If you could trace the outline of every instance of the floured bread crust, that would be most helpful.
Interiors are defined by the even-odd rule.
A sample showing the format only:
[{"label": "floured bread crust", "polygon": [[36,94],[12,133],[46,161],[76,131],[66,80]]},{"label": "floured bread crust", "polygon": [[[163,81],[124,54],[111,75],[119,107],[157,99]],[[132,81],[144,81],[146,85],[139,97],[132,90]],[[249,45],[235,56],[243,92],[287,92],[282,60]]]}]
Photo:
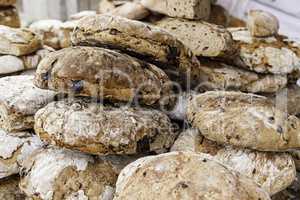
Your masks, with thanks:
[{"label": "floured bread crust", "polygon": [[185,74],[192,68],[197,68],[200,64],[197,58],[193,55],[191,51],[184,46],[177,38],[166,31],[156,26],[152,26],[145,23],[117,16],[103,15],[92,16],[86,17],[80,20],[72,35],[72,42],[74,45],[97,46],[106,47],[114,49],[117,49],[142,59],[166,69],[173,69]]},{"label": "floured bread crust", "polygon": [[45,49],[41,49],[34,53],[28,55],[17,57],[18,56],[8,55],[4,55],[0,56],[0,75],[4,75],[22,71],[25,70],[36,68],[43,57],[48,54],[51,50],[50,50],[46,48]]},{"label": "floured bread crust", "polygon": [[239,66],[258,73],[286,74],[290,74],[296,71],[299,71],[300,65],[300,59],[299,48],[293,46],[282,36],[271,37],[261,38],[256,38],[252,37],[249,31],[245,28],[230,28],[228,29],[232,34],[233,38],[239,46],[240,52],[236,59],[235,57],[234,63]]},{"label": "floured bread crust", "polygon": [[152,11],[164,14],[173,17],[191,19],[208,19],[210,14],[211,8],[211,0],[141,0],[141,4]]},{"label": "floured bread crust", "polygon": [[248,148],[263,151],[286,151],[286,150],[300,147],[300,140],[299,136],[300,122],[298,118],[292,115],[286,117],[286,113],[277,108],[265,97],[238,92],[233,92],[214,91],[208,92],[196,96],[189,102],[187,114],[188,121],[196,128],[198,128],[205,137],[220,144],[227,144],[242,148]]},{"label": "floured bread crust", "polygon": [[41,42],[38,36],[34,33],[27,29],[21,29],[11,28],[6,26],[0,25],[0,54],[6,54],[18,56],[27,55],[34,52],[40,48],[41,48]]},{"label": "floured bread crust", "polygon": [[202,21],[191,21],[182,19],[170,18],[165,18],[156,24],[162,28],[170,32],[180,40],[188,47],[191,49],[196,56],[213,57],[221,57],[225,56],[228,57],[233,56],[236,52],[236,47],[231,35],[229,31],[222,27]]},{"label": "floured bread crust", "polygon": [[259,199],[263,200],[270,199],[269,195],[264,191],[250,179],[245,176],[233,171],[216,161],[210,156],[206,154],[198,154],[190,152],[173,152],[171,153],[163,154],[156,156],[151,156],[142,158],[130,164],[124,168],[118,178],[116,186],[116,193],[115,200],[133,200],[140,199],[147,200],[154,199],[177,200],[194,200],[201,199],[206,200],[213,199],[217,200],[232,199],[241,199],[246,200]]},{"label": "floured bread crust", "polygon": [[275,16],[268,12],[260,10],[250,10],[248,13],[247,26],[252,36],[257,37],[264,37],[273,36],[278,34],[279,26],[279,22],[277,18]]},{"label": "floured bread crust", "polygon": [[20,187],[21,189],[27,196],[36,200],[71,200],[102,199],[112,200],[114,192],[114,188],[117,177],[117,175],[110,164],[104,161],[85,154],[77,153],[62,149],[50,148],[51,149],[42,150],[33,155],[29,161],[28,159],[23,171],[23,176],[21,180]]},{"label": "floured bread crust", "polygon": [[60,29],[63,23],[59,20],[40,20],[33,23],[29,26],[29,29],[39,35],[44,45],[50,46],[51,47],[55,49],[60,49],[60,34],[61,29]]},{"label": "floured bread crust", "polygon": [[180,135],[172,147],[172,151],[189,151],[197,153],[208,153],[223,164],[228,166],[242,174],[247,176],[257,183],[266,191],[271,195],[273,195],[285,189],[294,182],[296,175],[296,169],[292,157],[286,153],[280,153],[264,152],[242,149],[238,149],[230,147],[224,147],[206,139],[201,135],[197,129],[188,129],[180,134]]},{"label": "floured bread crust", "polygon": [[26,159],[37,149],[41,149],[43,145],[39,138],[30,134],[29,132],[24,132],[8,133],[0,129],[0,179],[19,173],[21,167]]},{"label": "floured bread crust", "polygon": [[136,98],[142,103],[147,105],[160,104],[166,105],[171,101],[170,96],[172,92],[170,81],[164,71],[153,65],[123,54],[113,51],[101,48],[91,47],[71,47],[50,54],[42,60],[36,72],[35,81],[35,85],[41,88],[49,89],[66,93],[72,93],[76,95],[94,97],[104,99],[108,99],[112,101],[120,101],[129,102]]},{"label": "floured bread crust", "polygon": [[0,199],[3,200],[23,200],[25,199],[25,195],[21,192],[18,186],[19,182],[19,177],[17,176],[13,176],[3,179],[1,179],[0,184]]},{"label": "floured bread crust", "polygon": [[86,99],[72,99],[50,103],[45,107],[37,112],[35,116],[35,132],[39,135],[42,140],[55,145],[92,154],[100,155],[115,154],[128,154],[145,153],[153,151],[164,151],[172,145],[177,135],[172,131],[172,125],[168,117],[160,111],[140,108],[131,108],[123,105],[119,108],[108,106],[92,102]]},{"label": "floured bread crust", "polygon": [[33,127],[34,121],[34,115],[37,111],[39,109],[45,106],[49,102],[53,101],[56,93],[54,92],[40,89],[34,86],[33,82],[34,76],[29,76],[23,75],[21,76],[15,76],[5,77],[0,79],[0,126],[5,130],[10,132],[15,131],[20,131],[34,128]]},{"label": "floured bread crust", "polygon": [[0,10],[0,24],[3,25],[15,28],[19,28],[21,25],[21,24],[17,9],[13,6],[8,6],[10,7],[1,7]]},{"label": "floured bread crust", "polygon": [[198,87],[204,90],[237,90],[245,92],[256,93],[274,93],[286,87],[287,83],[287,77],[283,75],[263,74],[258,74],[254,72],[243,69],[230,65],[220,62],[215,61],[201,60],[201,67],[194,70],[198,70],[199,78],[198,82],[201,83]]}]

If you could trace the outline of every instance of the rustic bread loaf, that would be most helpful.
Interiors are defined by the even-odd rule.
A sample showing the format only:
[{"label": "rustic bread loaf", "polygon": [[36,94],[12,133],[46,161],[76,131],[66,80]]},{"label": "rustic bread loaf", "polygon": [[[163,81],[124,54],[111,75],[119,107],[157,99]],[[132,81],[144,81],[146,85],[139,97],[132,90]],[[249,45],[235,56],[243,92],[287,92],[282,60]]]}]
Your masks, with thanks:
[{"label": "rustic bread loaf", "polygon": [[20,131],[34,128],[33,127],[34,121],[34,114],[41,108],[45,106],[49,102],[53,101],[56,93],[54,92],[40,89],[34,86],[33,81],[34,76],[12,76],[8,77],[0,78],[0,127],[5,130],[10,132],[15,131]]},{"label": "rustic bread loaf", "polygon": [[210,156],[206,154],[198,154],[190,152],[174,152],[170,153],[155,156],[150,156],[142,158],[130,164],[124,168],[118,178],[116,186],[116,193],[115,200],[135,200],[139,199],[148,200],[158,199],[171,200],[182,200],[213,199],[217,200],[232,199],[241,199],[246,200],[259,199],[263,200],[270,199],[269,195],[250,179],[243,175],[230,169],[216,161]]},{"label": "rustic bread loaf", "polygon": [[103,15],[97,15],[84,18],[85,19],[80,20],[72,35],[72,41],[74,45],[98,46],[121,50],[122,51],[145,60],[158,66],[167,69],[173,68],[181,73],[186,74],[190,69],[199,67],[200,63],[190,50],[185,47],[177,38],[166,31],[158,27],[149,25],[145,23],[117,16]]},{"label": "rustic bread loaf", "polygon": [[287,86],[287,77],[282,75],[264,74],[258,74],[254,72],[243,69],[217,61],[203,60],[202,58],[200,67],[198,70],[199,78],[198,83],[199,81],[198,89],[205,90],[237,90],[245,92],[258,93],[275,93],[280,90]]},{"label": "rustic bread loaf", "polygon": [[227,144],[242,148],[248,148],[263,151],[285,151],[291,149],[300,147],[300,136],[299,138],[300,120],[291,114],[286,117],[286,113],[276,108],[266,97],[238,92],[233,92],[213,91],[212,92],[208,92],[196,96],[189,102],[187,114],[187,118],[192,125],[200,130],[204,137],[220,144]]},{"label": "rustic bread loaf", "polygon": [[7,26],[0,25],[0,54],[6,54],[18,56],[27,55],[34,52],[40,48],[41,48],[41,42],[38,36],[34,33],[27,29],[21,29],[11,28]]},{"label": "rustic bread loaf", "polygon": [[244,149],[239,149],[228,146],[223,146],[204,138],[197,129],[188,129],[180,134],[171,149],[173,151],[189,151],[197,153],[204,153],[209,154],[219,161],[223,164],[228,166],[242,174],[247,176],[253,180],[271,195],[273,195],[285,189],[293,183],[296,177],[296,170],[293,158],[289,154],[285,153],[262,152]]},{"label": "rustic bread loaf", "polygon": [[37,152],[29,159],[24,167],[22,175],[23,175],[20,185],[21,190],[30,198],[37,200],[64,200],[103,199],[112,200],[114,192],[114,188],[117,177],[117,175],[110,164],[98,158],[83,154],[55,148],[49,148],[51,149],[42,150]]},{"label": "rustic bread loaf", "polygon": [[153,65],[134,58],[127,55],[106,49],[93,47],[70,47],[50,54],[41,61],[36,72],[35,81],[35,85],[41,88],[49,89],[66,93],[73,93],[76,95],[93,97],[115,101],[131,102],[136,98],[146,105],[160,104],[166,104],[170,103],[171,99],[169,99],[172,90],[168,76],[160,69]]},{"label": "rustic bread loaf", "polygon": [[266,37],[273,36],[277,34],[278,34],[279,26],[279,22],[277,18],[275,16],[268,12],[260,10],[250,10],[248,13],[247,26],[250,32],[253,37]]},{"label": "rustic bread loaf", "polygon": [[43,145],[39,138],[30,134],[29,132],[20,132],[10,133],[0,129],[0,184],[2,178],[8,177],[12,175],[20,173],[20,169],[27,158],[36,150],[41,149]]},{"label": "rustic bread loaf", "polygon": [[65,100],[51,103],[37,112],[35,116],[35,131],[43,141],[59,146],[88,153],[97,155],[120,154],[132,154],[152,152],[154,151],[163,152],[172,145],[177,135],[173,132],[172,125],[169,118],[163,113],[157,110],[151,110],[143,108],[136,108],[124,106],[118,107],[105,106],[88,99],[79,98],[71,100]]},{"label": "rustic bread loaf", "polygon": [[209,0],[141,0],[141,4],[152,11],[161,13],[169,16],[172,17],[191,19],[208,19],[210,14],[211,8],[211,1]]},{"label": "rustic bread loaf", "polygon": [[222,27],[202,21],[193,21],[181,19],[171,18],[165,18],[156,24],[162,28],[170,32],[179,39],[188,47],[189,47],[196,56],[215,57],[228,57],[232,56],[236,53],[236,49],[231,35],[229,31]]},{"label": "rustic bread loaf", "polygon": [[299,48],[288,43],[285,38],[281,36],[262,38],[256,38],[252,37],[248,29],[244,28],[228,28],[232,34],[233,38],[237,43],[240,51],[238,56],[233,60],[236,65],[258,73],[286,74],[290,74],[296,71],[299,71],[300,65],[300,53]]}]

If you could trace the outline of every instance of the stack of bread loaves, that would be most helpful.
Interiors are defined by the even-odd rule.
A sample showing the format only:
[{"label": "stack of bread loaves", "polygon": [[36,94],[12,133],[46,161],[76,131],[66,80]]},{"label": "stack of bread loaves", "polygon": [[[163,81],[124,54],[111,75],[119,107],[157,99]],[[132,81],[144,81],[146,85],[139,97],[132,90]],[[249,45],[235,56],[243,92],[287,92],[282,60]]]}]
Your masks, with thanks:
[{"label": "stack of bread loaves", "polygon": [[35,69],[42,58],[52,50],[51,48],[41,46],[41,42],[36,34],[27,29],[19,28],[11,28],[7,26],[0,25],[0,37],[1,41],[0,54],[1,54],[0,59],[0,76],[6,76],[6,75],[31,69]]},{"label": "stack of bread loaves", "polygon": [[[224,9],[211,0],[161,0],[122,1],[102,0],[100,4],[101,15],[87,11],[72,16],[66,23],[50,20],[31,24],[31,29],[42,37],[43,42],[59,50],[47,53],[39,63],[34,77],[25,75],[0,78],[0,197],[9,200],[31,199],[38,200],[154,200],[181,200],[212,199],[219,200],[236,199],[249,200],[292,199],[299,198],[299,194],[293,193],[300,183],[296,181],[300,143],[300,121],[297,117],[300,92],[296,83],[300,76],[300,52],[298,44],[278,34],[279,23],[273,15],[260,11],[250,11],[247,27],[227,28],[223,26],[239,26],[243,24],[229,16]],[[19,60],[36,51],[42,46],[37,36],[26,29],[13,29],[0,26],[0,41],[6,44],[0,53]],[[179,130],[174,128],[174,123],[181,125]]]},{"label": "stack of bread loaves", "polygon": [[16,0],[0,0],[0,25],[3,25],[15,28],[19,28],[21,25],[20,19],[19,16],[17,9],[15,5],[16,4]]}]

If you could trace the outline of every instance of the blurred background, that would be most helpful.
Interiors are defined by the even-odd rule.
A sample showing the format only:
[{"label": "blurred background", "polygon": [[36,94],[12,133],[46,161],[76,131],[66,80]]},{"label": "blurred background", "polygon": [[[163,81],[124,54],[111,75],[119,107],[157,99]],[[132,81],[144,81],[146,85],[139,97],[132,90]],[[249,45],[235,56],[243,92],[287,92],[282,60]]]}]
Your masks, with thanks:
[{"label": "blurred background", "polygon": [[[269,11],[275,15],[279,18],[281,27],[280,32],[291,37],[295,38],[299,38],[300,26],[300,0],[218,0],[217,3],[221,5],[227,9],[232,15],[241,19],[245,19],[247,17],[246,14],[249,9],[260,9],[264,10]],[[21,12],[22,20],[27,23],[37,20],[42,19],[54,19],[67,20],[70,15],[84,10],[98,10],[98,5],[101,0],[19,0],[18,5],[19,11]]]}]

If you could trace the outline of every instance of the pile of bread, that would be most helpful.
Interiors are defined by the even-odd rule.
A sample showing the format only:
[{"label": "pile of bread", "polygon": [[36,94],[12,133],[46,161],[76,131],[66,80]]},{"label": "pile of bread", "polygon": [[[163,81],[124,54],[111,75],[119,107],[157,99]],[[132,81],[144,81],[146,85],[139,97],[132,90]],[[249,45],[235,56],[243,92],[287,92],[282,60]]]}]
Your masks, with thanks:
[{"label": "pile of bread", "polygon": [[[299,191],[300,150],[300,119],[296,117],[299,113],[300,90],[297,81],[300,77],[300,49],[298,43],[278,34],[279,25],[277,19],[272,14],[257,10],[249,12],[247,26],[241,27],[244,23],[230,16],[212,0],[161,0],[117,1],[101,0],[99,14],[90,10],[76,14],[67,22],[52,20],[34,22],[29,28],[18,28],[0,27],[0,71],[4,77],[0,79],[0,199],[11,200],[20,199],[49,200],[98,200],[210,199],[225,200],[230,199],[259,200],[300,199]],[[37,67],[36,71],[29,74],[11,74]],[[17,61],[24,67],[15,68]]]}]

